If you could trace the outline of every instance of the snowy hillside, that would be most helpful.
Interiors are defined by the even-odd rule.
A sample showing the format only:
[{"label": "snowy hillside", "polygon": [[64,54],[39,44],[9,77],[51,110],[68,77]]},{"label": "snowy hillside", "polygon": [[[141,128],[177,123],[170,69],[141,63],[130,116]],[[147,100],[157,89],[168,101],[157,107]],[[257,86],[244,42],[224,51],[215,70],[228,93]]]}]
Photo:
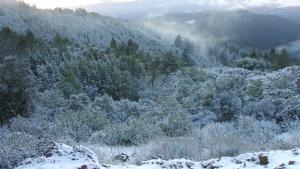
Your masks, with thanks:
[{"label": "snowy hillside", "polygon": [[102,47],[108,46],[113,38],[120,42],[128,41],[131,38],[141,46],[144,50],[150,51],[165,50],[166,46],[161,42],[161,39],[152,32],[134,23],[116,19],[94,13],[89,13],[82,9],[78,9],[74,11],[69,9],[63,9],[59,8],[52,10],[42,10],[35,7],[31,7],[23,3],[18,3],[14,1],[0,0],[1,3],[0,8],[0,27],[9,27],[15,31],[20,32],[25,32],[29,30],[40,37],[51,38],[57,33],[58,33],[78,43],[85,42],[91,42]]},{"label": "snowy hillside", "polygon": [[73,148],[66,145],[61,144],[57,144],[52,151],[52,155],[49,157],[42,157],[35,159],[28,159],[23,161],[22,165],[15,169],[98,169],[102,168],[119,169],[158,169],[162,168],[167,169],[179,168],[188,169],[202,169],[206,168],[211,169],[215,168],[230,169],[240,168],[251,169],[276,168],[277,169],[299,169],[300,165],[300,149],[296,149],[288,151],[277,151],[254,153],[243,154],[237,157],[223,157],[219,159],[214,159],[202,162],[195,162],[183,159],[166,161],[158,159],[144,162],[139,166],[134,165],[130,165],[125,163],[121,165],[114,166],[106,165],[100,165],[95,154],[87,148],[83,147],[77,147]]}]

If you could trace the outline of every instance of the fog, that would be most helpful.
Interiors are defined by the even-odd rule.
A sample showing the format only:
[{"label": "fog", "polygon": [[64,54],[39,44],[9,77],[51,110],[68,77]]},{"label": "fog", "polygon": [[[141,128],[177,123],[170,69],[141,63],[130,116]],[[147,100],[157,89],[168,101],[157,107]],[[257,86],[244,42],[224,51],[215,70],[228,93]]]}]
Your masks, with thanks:
[{"label": "fog", "polygon": [[182,12],[193,12],[205,10],[228,9],[245,9],[250,7],[265,6],[274,8],[279,7],[300,6],[300,0],[22,0],[32,5],[35,5],[39,8],[54,8],[58,7],[67,8],[79,8],[77,7],[85,8],[90,11],[97,12],[101,14],[108,15],[114,17],[129,19],[143,19],[143,18],[155,16],[167,13]]},{"label": "fog", "polygon": [[253,7],[261,6],[265,6],[274,8],[279,7],[300,6],[300,0],[135,0],[127,1],[121,0],[116,2],[108,1],[102,1],[96,4],[85,6],[88,10],[115,17],[129,19],[142,19],[155,16],[161,15],[166,13],[183,12],[196,12],[206,10],[212,10],[225,9],[229,10],[236,9],[245,9]]}]

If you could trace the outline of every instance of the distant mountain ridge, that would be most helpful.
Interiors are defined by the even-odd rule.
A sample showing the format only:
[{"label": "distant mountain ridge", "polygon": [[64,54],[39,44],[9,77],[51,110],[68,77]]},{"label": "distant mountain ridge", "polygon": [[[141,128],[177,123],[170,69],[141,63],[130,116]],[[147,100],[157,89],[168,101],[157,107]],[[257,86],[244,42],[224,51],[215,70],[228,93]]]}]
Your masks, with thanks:
[{"label": "distant mountain ridge", "polygon": [[216,11],[193,13],[180,13],[170,14],[154,18],[147,21],[155,25],[159,25],[164,27],[168,26],[175,30],[178,29],[178,26],[184,26],[194,32],[203,32],[212,35],[217,38],[222,39],[233,41],[256,48],[263,49],[267,49],[275,47],[296,40],[300,37],[300,24],[295,23],[289,20],[282,18],[278,16],[255,14],[244,10],[238,11],[226,11],[224,12]]},{"label": "distant mountain ridge", "polygon": [[274,15],[279,16],[283,18],[288,19],[297,23],[300,24],[300,6],[286,7],[276,8],[272,8],[263,6],[261,7],[257,7],[249,8],[249,11],[253,12],[253,13],[269,15]]}]

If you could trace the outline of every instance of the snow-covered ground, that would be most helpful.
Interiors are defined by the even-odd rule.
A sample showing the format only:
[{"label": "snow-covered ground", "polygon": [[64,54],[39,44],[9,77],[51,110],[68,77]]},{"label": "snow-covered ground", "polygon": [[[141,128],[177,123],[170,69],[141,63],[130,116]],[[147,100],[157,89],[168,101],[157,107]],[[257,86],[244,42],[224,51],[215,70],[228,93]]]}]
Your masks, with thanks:
[{"label": "snow-covered ground", "polygon": [[[110,165],[101,165],[98,161],[96,155],[89,149],[81,146],[79,147],[71,147],[66,145],[60,144],[56,144],[56,145],[52,152],[52,156],[48,157],[42,157],[35,159],[27,159],[18,167],[15,169],[103,169],[107,168],[114,169],[179,169],[177,168],[185,169],[214,169],[218,168],[225,169],[262,169],[266,168],[275,169],[300,169],[300,149],[296,149],[287,151],[277,151],[254,153],[243,154],[237,157],[223,157],[219,159],[214,159],[202,162],[195,162],[183,159],[166,161],[160,159],[147,161],[138,166],[124,163],[124,164],[112,166]],[[259,157],[262,153],[266,157],[268,161],[268,165],[261,165]]]}]

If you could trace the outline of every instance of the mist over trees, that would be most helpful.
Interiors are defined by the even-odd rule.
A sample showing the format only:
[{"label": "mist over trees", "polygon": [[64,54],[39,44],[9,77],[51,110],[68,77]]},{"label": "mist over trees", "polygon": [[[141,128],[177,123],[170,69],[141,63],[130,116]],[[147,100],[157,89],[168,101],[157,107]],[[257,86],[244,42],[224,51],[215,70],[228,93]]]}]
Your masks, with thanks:
[{"label": "mist over trees", "polygon": [[[24,12],[23,21],[19,21],[21,16],[12,18],[13,9],[0,9],[6,14],[0,21],[0,47],[0,168],[8,169],[16,167],[26,158],[32,158],[47,154],[55,142],[75,145],[80,144],[98,148],[103,146],[116,147],[120,146],[141,148],[136,162],[155,158],[172,159],[186,158],[190,160],[203,160],[225,156],[232,156],[247,152],[276,149],[291,149],[300,145],[300,139],[298,134],[300,113],[300,68],[287,49],[272,48],[264,50],[231,41],[221,41],[205,48],[206,52],[199,52],[201,47],[194,39],[183,34],[176,34],[169,41],[157,34],[151,34],[149,29],[141,26],[135,28],[129,23],[87,12],[83,10],[70,11],[66,9],[40,10],[18,2],[15,10]],[[13,23],[26,24],[26,32],[21,28]],[[78,21],[86,24],[80,26],[74,23]],[[54,27],[49,26],[53,22],[60,26]],[[26,21],[26,18],[38,19]],[[101,152],[97,152],[100,158]]]}]

